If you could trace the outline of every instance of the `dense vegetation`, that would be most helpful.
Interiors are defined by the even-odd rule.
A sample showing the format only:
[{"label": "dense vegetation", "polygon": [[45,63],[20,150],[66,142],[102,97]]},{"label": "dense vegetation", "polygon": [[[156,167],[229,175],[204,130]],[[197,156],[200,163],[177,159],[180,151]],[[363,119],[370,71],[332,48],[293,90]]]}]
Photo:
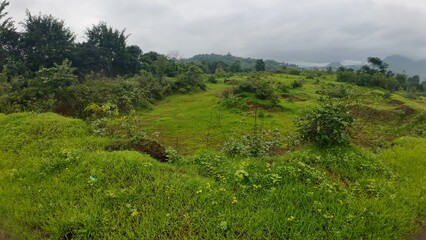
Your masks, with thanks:
[{"label": "dense vegetation", "polygon": [[[17,31],[5,12],[8,2],[0,4],[1,35],[0,112],[0,234],[12,239],[317,239],[412,239],[426,224],[426,108],[425,88],[415,76],[403,78],[388,71],[386,64],[377,58],[369,58],[370,64],[357,71],[340,68],[337,72],[314,69],[297,69],[286,65],[268,72],[268,61],[253,60],[249,71],[218,64],[180,62],[155,52],[143,53],[139,47],[126,45],[126,34],[101,23],[86,30],[87,42],[75,43],[73,35],[60,20],[48,15],[33,16],[28,11],[22,34]],[[47,42],[57,38],[56,47],[49,47]]]}]

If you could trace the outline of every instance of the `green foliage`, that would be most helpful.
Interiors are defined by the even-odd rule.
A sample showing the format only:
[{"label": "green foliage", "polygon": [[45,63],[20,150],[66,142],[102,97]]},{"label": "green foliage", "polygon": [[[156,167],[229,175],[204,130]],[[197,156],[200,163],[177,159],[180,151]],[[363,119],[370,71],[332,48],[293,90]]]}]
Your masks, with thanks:
[{"label": "green foliage", "polygon": [[348,110],[342,105],[326,103],[315,109],[308,110],[301,116],[296,119],[297,130],[301,138],[305,142],[310,142],[323,147],[327,147],[349,143],[349,130],[354,120]]},{"label": "green foliage", "polygon": [[151,73],[147,72],[142,72],[141,74],[135,77],[138,83],[144,94],[149,100],[152,104],[153,103],[158,100],[164,99],[166,95],[167,97],[171,92],[172,83],[166,79],[161,77],[154,77]]},{"label": "green foliage", "polygon": [[65,27],[64,21],[59,20],[51,15],[33,15],[28,11],[26,12],[27,18],[23,23],[24,29],[22,47],[25,53],[25,58],[27,66],[34,72],[38,70],[41,66],[48,68],[54,67],[54,64],[61,64],[66,58],[70,59],[70,54],[72,51],[75,35],[71,32],[69,28]]},{"label": "green foliage", "polygon": [[71,62],[67,59],[62,62],[61,66],[55,63],[54,62],[54,66],[50,68],[46,68],[42,67],[41,69],[36,72],[36,77],[29,86],[34,86],[40,89],[42,89],[50,93],[61,93],[65,88],[78,83],[76,74],[74,75],[75,68],[71,67]]},{"label": "green foliage", "polygon": [[[223,239],[245,238],[250,239],[400,239],[409,238],[415,221],[423,221],[425,209],[425,139],[419,138],[403,137],[377,155],[353,146],[318,148],[308,145],[282,156],[238,157],[229,158],[218,152],[203,151],[190,157],[181,156],[172,150],[167,150],[173,164],[158,163],[145,154],[109,148],[120,140],[132,138],[151,121],[164,135],[177,128],[183,136],[201,135],[205,123],[195,124],[211,115],[205,106],[216,103],[216,95],[230,86],[217,84],[208,92],[201,92],[194,96],[176,95],[161,103],[155,111],[162,111],[160,120],[151,112],[107,120],[108,138],[91,137],[90,126],[83,121],[50,114],[21,113],[8,115],[0,114],[0,221],[2,230],[13,239],[67,239],[119,239],[184,238]],[[223,132],[241,115],[230,113],[223,116],[222,127],[217,130]],[[331,86],[324,94],[339,100],[347,89],[337,89],[335,94]],[[316,86],[307,82],[303,90],[315,96]],[[179,113],[185,112],[191,120],[186,126]],[[286,120],[278,113],[273,113],[273,119]],[[201,141],[187,137],[199,148]],[[194,97],[201,99],[198,105],[191,102]],[[109,97],[102,89],[97,95]],[[101,82],[96,85],[99,89],[108,83]],[[296,102],[292,105],[307,103]]]},{"label": "green foliage", "polygon": [[260,60],[257,60],[255,64],[255,68],[256,72],[266,71],[265,70],[265,61],[264,63],[263,59],[258,59]]},{"label": "green foliage", "polygon": [[203,80],[202,75],[202,70],[198,67],[194,65],[195,66],[189,66],[188,69],[178,76],[176,81],[173,85],[172,87],[173,89],[183,93],[187,93],[196,90],[206,90],[207,87]]},{"label": "green foliage", "polygon": [[278,129],[274,129],[273,131],[267,130],[257,131],[256,130],[251,134],[245,134],[236,138],[232,138],[224,143],[224,150],[227,154],[231,156],[250,157],[259,157],[271,155],[275,155],[276,151],[281,145],[280,133]]},{"label": "green foliage", "polygon": [[253,76],[239,85],[234,91],[236,94],[245,92],[250,93],[254,93],[257,98],[263,100],[268,99],[273,100],[277,100],[277,97],[275,93],[275,90],[271,83],[266,80],[261,78],[257,76]]},{"label": "green foliage", "polygon": [[291,87],[294,88],[299,88],[303,87],[303,84],[302,80],[298,79],[299,80],[295,80],[291,83]]},{"label": "green foliage", "polygon": [[209,81],[207,82],[214,84],[218,83],[217,79],[214,75],[210,75],[212,76],[209,76],[207,80]]}]

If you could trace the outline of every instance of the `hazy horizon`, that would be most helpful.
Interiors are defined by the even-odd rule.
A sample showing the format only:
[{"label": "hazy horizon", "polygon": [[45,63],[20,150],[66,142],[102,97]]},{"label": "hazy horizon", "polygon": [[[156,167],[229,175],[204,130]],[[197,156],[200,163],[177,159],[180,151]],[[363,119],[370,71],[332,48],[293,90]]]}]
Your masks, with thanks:
[{"label": "hazy horizon", "polygon": [[25,10],[28,9],[33,15],[38,13],[49,14],[64,20],[66,25],[76,34],[79,41],[83,41],[84,29],[105,20],[109,25],[120,30],[126,28],[126,33],[131,35],[128,40],[128,44],[138,44],[144,52],[155,51],[166,54],[172,52],[181,57],[189,58],[196,54],[211,53],[225,54],[229,52],[236,56],[269,59],[285,62],[296,63],[365,62],[368,56],[377,56],[383,58],[390,55],[397,54],[420,60],[426,55],[426,35],[422,25],[426,17],[426,2],[418,0],[409,1],[385,0],[316,0],[280,1],[276,0],[254,1],[224,1],[187,0],[176,2],[169,0],[150,1],[144,0],[140,1],[132,0],[121,2],[111,0],[103,1],[98,0],[84,1],[24,0],[12,0],[7,10],[17,25],[25,19]]}]

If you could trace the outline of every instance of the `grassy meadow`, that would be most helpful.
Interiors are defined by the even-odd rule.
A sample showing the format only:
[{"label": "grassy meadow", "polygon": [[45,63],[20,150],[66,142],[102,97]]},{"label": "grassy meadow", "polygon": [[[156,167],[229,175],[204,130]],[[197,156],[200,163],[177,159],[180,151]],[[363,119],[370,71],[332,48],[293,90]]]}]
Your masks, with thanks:
[{"label": "grassy meadow", "polygon": [[[26,112],[0,115],[0,229],[11,239],[264,239],[414,239],[426,224],[426,134],[426,102],[424,98],[406,99],[401,91],[384,98],[385,92],[378,88],[359,87],[335,81],[334,74],[314,79],[304,79],[301,87],[287,87],[301,77],[296,75],[263,73],[260,77],[278,87],[284,85],[288,88],[278,95],[278,104],[265,108],[267,100],[260,100],[247,93],[241,101],[245,101],[245,108],[233,108],[223,104],[223,95],[248,78],[250,74],[236,74],[230,77],[218,79],[218,84],[207,84],[207,90],[183,94],[176,93],[154,104],[152,109],[138,110],[130,114],[111,117],[109,127],[124,123],[133,135],[142,134],[168,148],[169,162],[159,162],[147,154],[130,149],[110,149],[117,139],[108,135],[95,134],[93,122],[49,113]],[[300,113],[318,106],[321,86],[328,84],[341,85],[353,89],[357,108],[353,109],[355,120],[349,145],[321,148],[311,144],[296,144],[292,141],[297,129],[295,122]],[[258,156],[229,155],[224,149],[229,142],[252,132],[269,132],[275,129],[280,133],[279,146],[275,154]]]}]

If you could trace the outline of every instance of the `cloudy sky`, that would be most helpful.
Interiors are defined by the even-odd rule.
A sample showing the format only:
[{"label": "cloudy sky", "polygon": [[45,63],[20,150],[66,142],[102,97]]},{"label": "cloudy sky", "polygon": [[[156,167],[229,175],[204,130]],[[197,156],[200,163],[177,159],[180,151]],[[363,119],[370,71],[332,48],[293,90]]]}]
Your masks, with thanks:
[{"label": "cloudy sky", "polygon": [[365,61],[368,56],[385,57],[394,54],[400,54],[416,59],[426,59],[426,33],[424,25],[426,21],[426,0],[421,0],[149,0],[9,0],[10,4],[8,10],[10,15],[17,23],[24,20],[26,8],[33,14],[50,14],[64,20],[67,26],[76,33],[80,41],[84,40],[84,29],[104,20],[116,29],[126,29],[126,33],[131,34],[127,43],[139,45],[144,52],[155,51],[166,54],[177,51],[180,57],[190,57],[199,53],[231,53],[238,56],[271,59],[288,62],[308,62],[319,63],[335,61]]}]

